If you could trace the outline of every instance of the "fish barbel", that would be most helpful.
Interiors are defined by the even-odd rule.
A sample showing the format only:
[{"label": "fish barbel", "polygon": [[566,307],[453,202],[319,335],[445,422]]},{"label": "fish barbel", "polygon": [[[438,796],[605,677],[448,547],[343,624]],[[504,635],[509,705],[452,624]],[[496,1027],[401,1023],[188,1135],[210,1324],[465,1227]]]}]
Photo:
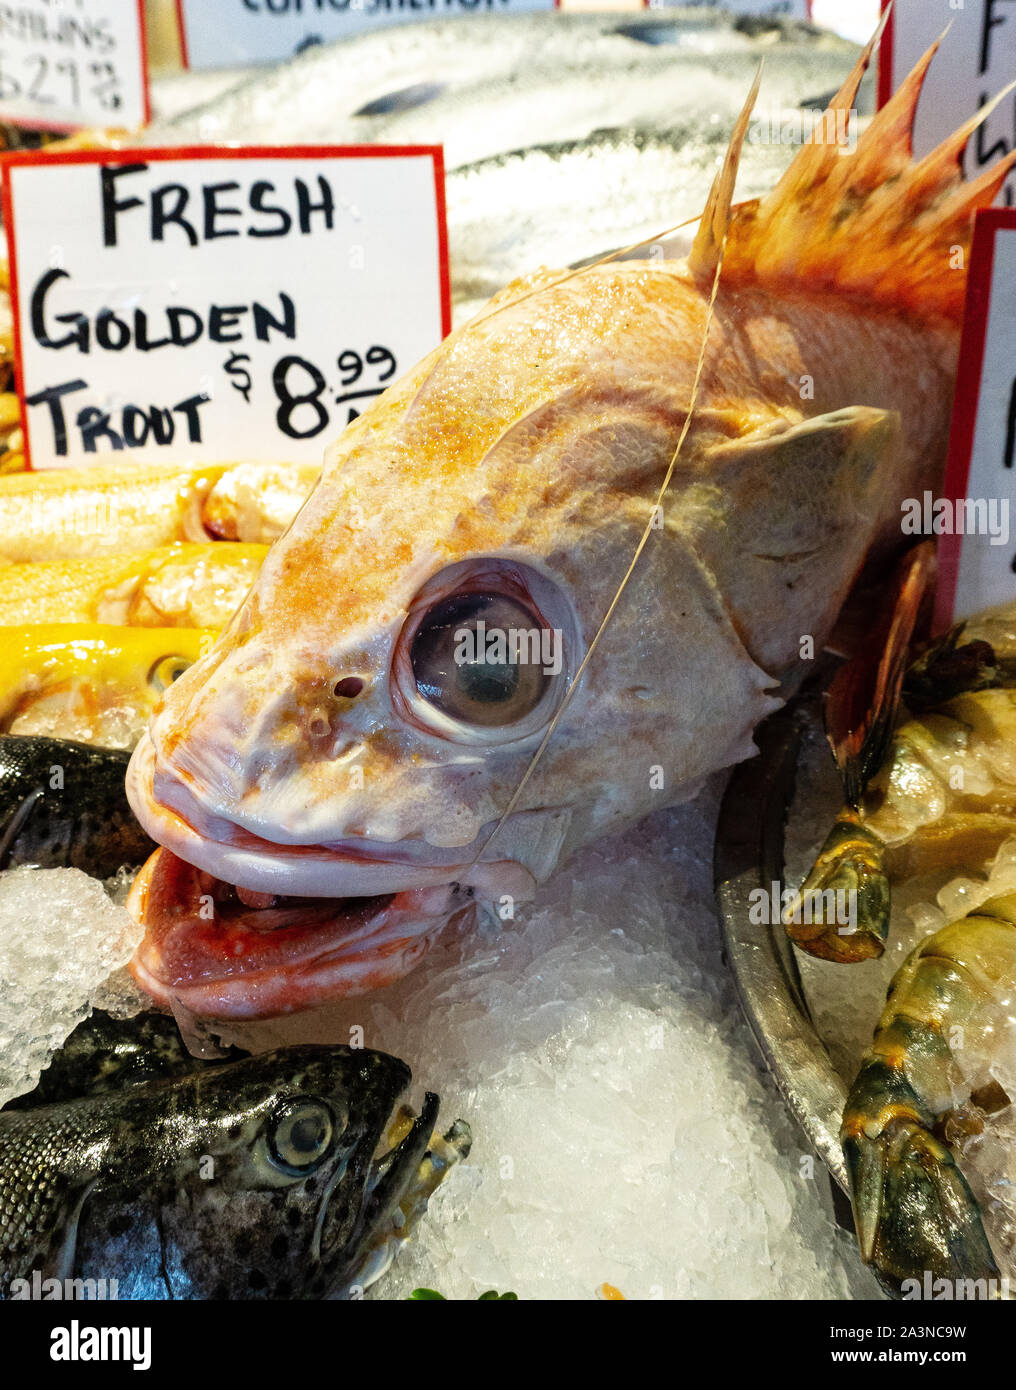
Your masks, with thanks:
[{"label": "fish barbel", "polygon": [[4,660],[0,680],[0,734],[56,736],[111,748],[133,748],[164,691],[213,644],[215,631],[192,628],[132,628],[100,624],[57,623],[0,628]]},{"label": "fish barbel", "polygon": [[204,544],[181,543],[145,551],[0,566],[0,626],[13,626],[57,622],[120,624],[144,627],[224,627],[246,593],[267,552],[267,546],[221,541]]},{"label": "fish barbel", "polygon": [[[473,896],[495,904],[522,900],[578,847],[691,795],[707,774],[754,754],[752,733],[820,649],[865,558],[900,543],[900,501],[938,482],[944,463],[965,285],[955,249],[969,247],[973,211],[992,202],[1016,154],[965,184],[960,157],[977,119],[920,164],[911,159],[909,131],[933,48],[850,153],[818,132],[766,198],[732,208],[733,181],[751,107],[747,106],[686,260],[615,261],[564,274],[541,271],[513,284],[372,405],[329,450],[323,477],[214,649],[169,690],[131,760],[127,793],[142,825],[163,846],[137,878],[131,904],[147,928],[133,967],[145,988],[203,1014],[265,1017],[380,986],[405,975],[449,921],[465,923]],[[829,109],[849,113],[876,41],[871,42]]]},{"label": "fish barbel", "polygon": [[30,1095],[18,1097],[0,1113],[0,1299],[51,1297],[46,1280],[75,1280],[83,1298],[90,1281],[121,1299],[208,1299],[325,1298],[360,1291],[384,1272],[448,1168],[469,1152],[469,1129],[459,1121],[446,1136],[432,1135],[439,1097],[429,1093],[419,1116],[400,1109],[389,1129],[394,1105],[411,1078],[404,1062],[374,1050],[306,1045],[206,1064],[187,1055],[171,1018],[148,1013],[123,1021],[98,1013],[77,1028]]}]

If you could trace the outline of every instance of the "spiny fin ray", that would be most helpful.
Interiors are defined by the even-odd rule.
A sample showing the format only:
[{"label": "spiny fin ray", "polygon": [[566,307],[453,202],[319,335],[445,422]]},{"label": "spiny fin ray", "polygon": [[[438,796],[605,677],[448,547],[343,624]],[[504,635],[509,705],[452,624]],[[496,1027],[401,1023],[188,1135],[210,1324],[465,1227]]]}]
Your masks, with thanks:
[{"label": "spiny fin ray", "polygon": [[753,85],[733,131],[723,163],[714,180],[689,258],[689,265],[693,275],[711,281],[718,264],[730,222],[733,197],[741,156],[750,118],[758,95],[764,64],[760,62]]},{"label": "spiny fin ray", "polygon": [[913,125],[923,86],[942,39],[930,47],[851,152],[843,146],[844,124],[838,113],[848,113],[881,33],[881,25],[819,125],[771,194],[754,203],[732,207],[723,272],[727,286],[748,283],[857,295],[926,320],[960,320],[965,300],[967,260],[975,211],[991,204],[1016,161],[1015,150],[969,183],[964,181],[962,156],[971,135],[1013,88],[1007,88],[924,159],[915,162],[912,151]]}]

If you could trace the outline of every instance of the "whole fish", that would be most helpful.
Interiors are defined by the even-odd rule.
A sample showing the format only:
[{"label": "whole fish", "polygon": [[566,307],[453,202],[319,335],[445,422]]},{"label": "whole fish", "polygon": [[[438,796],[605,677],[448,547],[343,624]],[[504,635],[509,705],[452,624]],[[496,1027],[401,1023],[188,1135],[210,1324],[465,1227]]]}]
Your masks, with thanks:
[{"label": "whole fish", "polygon": [[303,464],[219,464],[213,465],[108,463],[77,469],[49,470],[0,476],[0,562],[23,563],[136,552],[182,541],[205,542],[221,539],[269,545],[286,527],[314,484],[320,469]]},{"label": "whole fish", "polygon": [[[850,153],[833,137],[809,142],[766,198],[732,207],[738,151],[751,119],[746,107],[686,260],[616,261],[565,274],[542,271],[513,284],[385,394],[329,450],[323,477],[214,649],[168,691],[129,767],[128,796],[142,824],[162,846],[136,880],[131,903],[147,930],[133,966],[145,988],[204,1014],[267,1015],[378,987],[408,972],[450,920],[464,923],[473,895],[500,906],[529,896],[573,850],[691,794],[708,774],[754,754],[752,733],[819,652],[865,557],[900,545],[900,501],[938,483],[944,464],[965,285],[954,248],[970,246],[972,211],[992,201],[1016,154],[965,185],[959,160],[975,122],[918,165],[910,158],[911,123],[932,50]],[[851,110],[874,40],[832,103],[828,131]]]},{"label": "whole fish", "polygon": [[419,1117],[397,1116],[395,1144],[386,1140],[393,1108],[412,1077],[406,1064],[378,1051],[306,1045],[215,1063],[198,1062],[185,1052],[172,1019],[152,1013],[122,1022],[98,1013],[75,1030],[36,1090],[0,1111],[0,1298],[54,1297],[194,1299],[324,1298],[357,1291],[382,1274],[449,1166],[469,1152],[469,1129],[459,1122],[445,1139],[432,1135],[439,1099],[429,1093]]},{"label": "whole fish", "polygon": [[0,664],[0,734],[40,735],[77,740],[110,748],[133,748],[164,691],[214,643],[214,631],[185,628],[132,628],[99,624],[56,623],[0,628],[3,655]]},{"label": "whole fish", "polygon": [[140,864],[155,847],[134,818],[126,799],[124,779],[130,753],[59,739],[10,736],[0,738],[0,869],[30,865],[44,868],[75,867],[102,879],[114,875],[121,866]]},{"label": "whole fish", "polygon": [[267,546],[224,542],[200,544],[179,543],[146,551],[0,566],[0,625],[9,626],[57,622],[92,623],[150,627],[224,627],[246,593],[267,552]]}]

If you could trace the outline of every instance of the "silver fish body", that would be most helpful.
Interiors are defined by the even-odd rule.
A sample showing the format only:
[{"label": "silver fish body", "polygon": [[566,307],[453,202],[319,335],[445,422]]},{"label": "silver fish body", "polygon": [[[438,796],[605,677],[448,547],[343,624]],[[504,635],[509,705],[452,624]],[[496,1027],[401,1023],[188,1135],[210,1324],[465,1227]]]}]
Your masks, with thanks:
[{"label": "silver fish body", "polygon": [[[310,51],[271,70],[258,72],[213,100],[150,128],[150,144],[234,140],[309,143],[440,143],[444,147],[453,302],[458,323],[512,278],[539,263],[568,264],[640,239],[700,212],[759,57],[767,59],[760,111],[779,116],[821,107],[856,50],[842,39],[799,24],[769,19],[754,27],[725,14],[684,7],[656,16],[534,14],[436,21],[378,31]],[[742,162],[741,197],[756,197],[772,186],[793,153],[778,138],[747,144]],[[870,82],[864,89],[862,109],[871,106]],[[782,138],[794,138],[793,121]]]}]

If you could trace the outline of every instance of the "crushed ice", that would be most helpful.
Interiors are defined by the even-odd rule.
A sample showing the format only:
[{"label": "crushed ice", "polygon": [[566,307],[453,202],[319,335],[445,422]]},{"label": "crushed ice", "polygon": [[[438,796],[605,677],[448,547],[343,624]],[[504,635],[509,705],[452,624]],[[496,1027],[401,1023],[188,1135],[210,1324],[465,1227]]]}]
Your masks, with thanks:
[{"label": "crushed ice", "polygon": [[54,1050],[60,1047],[68,1034],[88,1013],[108,978],[128,961],[141,934],[122,906],[111,900],[101,882],[74,868],[46,869],[23,868],[0,873],[0,1105],[33,1087]]},{"label": "crushed ice", "polygon": [[405,981],[372,997],[236,1033],[263,1046],[298,1040],[360,1042],[404,1057],[414,1069],[414,1095],[431,1088],[441,1093],[444,1126],[460,1115],[473,1127],[474,1150],[432,1198],[430,1213],[372,1297],[401,1297],[420,1284],[462,1300],[490,1288],[515,1290],[520,1298],[591,1299],[606,1280],[629,1298],[744,1298],[877,1296],[847,1234],[831,1218],[828,1177],[784,1112],[780,1097],[754,1053],[721,952],[713,899],[711,866],[718,784],[693,803],[652,817],[625,836],[602,842],[567,865],[516,918],[447,938]]}]

